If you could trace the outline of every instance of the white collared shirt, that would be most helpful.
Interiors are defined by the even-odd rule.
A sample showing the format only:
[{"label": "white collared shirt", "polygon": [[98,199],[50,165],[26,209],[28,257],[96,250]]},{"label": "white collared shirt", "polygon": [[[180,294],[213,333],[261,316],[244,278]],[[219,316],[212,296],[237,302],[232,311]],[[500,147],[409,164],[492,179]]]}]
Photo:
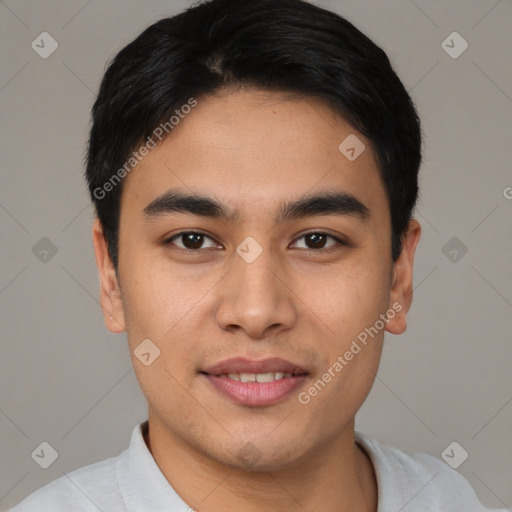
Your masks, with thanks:
[{"label": "white collared shirt", "polygon": [[[157,465],[143,438],[143,432],[148,426],[146,420],[135,427],[132,434],[129,448],[117,456],[77,469],[37,490],[9,512],[191,512],[195,510],[185,503],[170,485]],[[403,451],[381,443],[355,430],[354,439],[369,456],[374,466],[378,485],[378,512],[490,512],[481,503],[467,480],[441,460],[429,454]],[[506,509],[492,510],[496,512],[507,512]]]}]

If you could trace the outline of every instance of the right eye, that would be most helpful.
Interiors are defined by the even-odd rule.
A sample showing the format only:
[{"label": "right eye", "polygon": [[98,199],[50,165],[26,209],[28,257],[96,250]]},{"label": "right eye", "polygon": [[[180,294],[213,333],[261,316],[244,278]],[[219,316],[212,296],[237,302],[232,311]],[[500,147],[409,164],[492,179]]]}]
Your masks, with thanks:
[{"label": "right eye", "polygon": [[[164,245],[175,245],[181,249],[196,252],[203,247],[201,247],[206,239],[214,242],[212,238],[205,233],[196,231],[184,231],[176,234],[164,241]],[[181,242],[181,246],[173,241],[178,240]],[[216,247],[215,243],[206,248]]]}]

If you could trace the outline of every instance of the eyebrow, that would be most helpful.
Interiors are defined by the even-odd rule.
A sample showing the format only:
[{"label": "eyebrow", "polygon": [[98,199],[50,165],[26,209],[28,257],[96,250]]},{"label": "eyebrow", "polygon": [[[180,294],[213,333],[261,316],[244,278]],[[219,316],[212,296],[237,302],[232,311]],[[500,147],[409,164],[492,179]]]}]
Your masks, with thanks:
[{"label": "eyebrow", "polygon": [[[370,213],[370,209],[354,196],[345,192],[326,191],[311,195],[307,195],[295,200],[289,201],[280,205],[276,218],[276,223],[313,216],[329,215],[352,216],[366,221]],[[143,212],[146,222],[174,212],[190,213],[196,215],[221,220],[228,223],[232,223],[239,219],[239,212],[230,209],[214,198],[195,194],[187,194],[175,189],[171,189],[155,199],[144,208]]]}]

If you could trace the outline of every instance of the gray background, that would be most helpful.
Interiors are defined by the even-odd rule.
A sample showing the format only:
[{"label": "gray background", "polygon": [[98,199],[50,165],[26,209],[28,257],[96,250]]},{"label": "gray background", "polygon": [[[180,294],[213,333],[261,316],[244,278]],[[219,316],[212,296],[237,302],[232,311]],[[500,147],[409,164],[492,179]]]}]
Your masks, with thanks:
[{"label": "gray background", "polygon": [[[471,482],[483,503],[490,507],[512,507],[512,321],[511,225],[512,203],[511,143],[512,89],[512,2],[504,0],[362,0],[332,0],[316,2],[345,16],[385,49],[417,105],[425,134],[425,154],[421,177],[422,195],[417,214],[423,228],[415,272],[415,299],[405,336],[387,336],[382,363],[375,385],[357,418],[356,429],[403,449],[438,455],[454,440],[470,454],[458,470]],[[126,448],[134,425],[146,418],[146,406],[131,367],[124,335],[111,335],[104,326],[98,300],[98,282],[90,233],[93,216],[82,174],[90,108],[107,60],[146,26],[191,4],[185,1],[69,0],[65,1],[7,0],[0,2],[0,58],[1,160],[0,216],[1,230],[0,309],[2,316],[0,374],[0,510],[6,510],[38,487],[80,466],[115,455]],[[58,450],[59,458],[45,471],[35,463],[30,454],[44,440]],[[51,56],[43,60],[30,46],[42,31],[48,31],[60,46]],[[467,50],[455,60],[440,45],[455,30],[470,44]],[[58,252],[41,262],[32,251],[42,237],[50,238]],[[453,236],[459,241],[444,247]]]}]

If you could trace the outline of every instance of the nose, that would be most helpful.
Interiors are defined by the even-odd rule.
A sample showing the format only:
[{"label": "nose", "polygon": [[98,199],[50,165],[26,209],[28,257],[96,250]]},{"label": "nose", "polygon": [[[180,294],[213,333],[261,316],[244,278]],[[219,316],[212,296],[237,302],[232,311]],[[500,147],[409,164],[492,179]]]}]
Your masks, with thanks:
[{"label": "nose", "polygon": [[271,335],[275,335],[277,331],[290,329],[297,320],[297,311],[290,274],[283,265],[279,265],[272,257],[270,250],[264,250],[254,261],[249,263],[236,254],[234,258],[234,268],[222,281],[222,287],[220,291],[220,301],[216,310],[217,323],[221,329],[236,332],[242,330],[252,339],[261,339]]}]

